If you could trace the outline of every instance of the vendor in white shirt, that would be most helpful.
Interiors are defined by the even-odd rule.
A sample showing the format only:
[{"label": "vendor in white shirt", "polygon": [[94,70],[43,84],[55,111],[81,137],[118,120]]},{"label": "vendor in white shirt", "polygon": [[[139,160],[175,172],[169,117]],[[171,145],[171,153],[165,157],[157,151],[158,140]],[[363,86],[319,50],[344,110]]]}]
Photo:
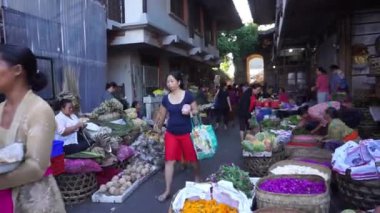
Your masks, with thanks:
[{"label": "vendor in white shirt", "polygon": [[60,111],[55,117],[56,122],[57,124],[57,128],[55,136],[56,140],[64,141],[64,151],[66,155],[73,154],[78,152],[83,151],[89,147],[89,144],[84,140],[78,140],[78,131],[85,126],[73,112],[73,105],[71,100],[64,99],[60,101]]}]

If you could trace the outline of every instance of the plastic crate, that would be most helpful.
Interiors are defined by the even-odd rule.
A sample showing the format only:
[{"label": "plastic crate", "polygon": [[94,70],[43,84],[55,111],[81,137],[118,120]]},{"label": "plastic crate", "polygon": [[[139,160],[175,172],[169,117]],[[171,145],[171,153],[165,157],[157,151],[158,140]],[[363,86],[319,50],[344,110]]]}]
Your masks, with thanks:
[{"label": "plastic crate", "polygon": [[61,174],[65,172],[64,160],[64,156],[66,155],[62,154],[56,157],[52,158],[51,159],[51,168],[54,176],[60,175]]},{"label": "plastic crate", "polygon": [[64,153],[63,148],[64,141],[63,143],[63,141],[55,140],[54,139],[51,153],[51,158],[53,158],[63,154]]}]

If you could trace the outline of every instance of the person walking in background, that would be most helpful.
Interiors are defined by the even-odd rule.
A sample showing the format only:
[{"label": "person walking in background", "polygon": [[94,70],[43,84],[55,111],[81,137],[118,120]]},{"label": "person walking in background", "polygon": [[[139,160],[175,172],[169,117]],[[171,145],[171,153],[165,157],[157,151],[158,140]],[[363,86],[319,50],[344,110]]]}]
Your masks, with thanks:
[{"label": "person walking in background", "polygon": [[334,100],[341,101],[343,101],[347,99],[348,93],[348,83],[346,79],[343,71],[336,65],[331,65],[330,67],[332,74],[330,84],[331,93]]},{"label": "person walking in background", "polygon": [[117,89],[117,84],[114,82],[109,82],[111,83],[107,83],[105,89],[106,89],[103,95],[102,96],[102,102],[107,101],[105,100],[109,100],[113,98],[114,98],[113,92],[114,93]]},{"label": "person walking in background", "polygon": [[178,72],[173,72],[168,75],[166,83],[170,93],[164,96],[160,108],[154,128],[156,131],[160,132],[162,126],[167,114],[168,114],[167,130],[166,130],[164,138],[165,142],[165,179],[166,187],[164,192],[155,198],[160,202],[165,202],[170,196],[175,163],[183,158],[186,162],[190,162],[194,166],[195,180],[196,182],[200,181],[200,170],[199,165],[190,134],[192,130],[191,119],[190,114],[197,114],[197,105],[192,95],[189,91],[185,91],[184,88],[182,74]]},{"label": "person walking in background", "polygon": [[136,109],[137,117],[141,119],[142,117],[143,119],[142,107],[139,101],[133,101],[131,107]]},{"label": "person walking in background", "polygon": [[228,96],[229,96],[232,109],[232,110],[229,114],[229,121],[231,121],[233,126],[234,126],[235,115],[236,111],[236,106],[238,103],[239,98],[238,96],[238,92],[233,85],[229,85],[227,88]]},{"label": "person walking in background", "polygon": [[251,113],[254,109],[255,108],[257,95],[261,93],[262,87],[260,84],[253,84],[250,88],[244,92],[239,102],[238,107],[238,113],[240,130],[240,134],[241,140],[243,140],[245,136],[246,132],[249,128],[249,120],[251,117]]},{"label": "person walking in background", "polygon": [[46,213],[65,213],[65,208],[60,191],[52,174],[50,166],[50,156],[52,147],[52,143],[56,126],[53,111],[47,103],[33,92],[42,90],[47,84],[47,79],[45,75],[37,70],[37,61],[35,56],[29,48],[12,45],[6,45],[2,44],[0,48],[0,93],[5,94],[5,102],[0,104],[0,148],[21,143],[24,148],[24,154],[20,163],[14,170],[4,174],[0,174],[0,213],[29,213],[33,212]]},{"label": "person walking in background", "polygon": [[279,95],[278,97],[280,102],[283,103],[289,103],[289,97],[287,93],[283,87],[281,87],[279,91]]},{"label": "person walking in background", "polygon": [[232,112],[232,108],[231,103],[228,92],[226,90],[226,83],[224,82],[222,83],[221,83],[219,88],[215,96],[214,106],[216,113],[216,129],[218,128],[221,121],[225,122],[224,123],[224,128],[227,129],[228,123],[228,118],[229,112]]},{"label": "person walking in background", "polygon": [[329,79],[327,73],[325,69],[321,67],[318,67],[316,70],[317,75],[316,84],[315,86],[311,88],[312,90],[317,92],[317,102],[320,103],[326,102],[328,101],[329,93]]}]

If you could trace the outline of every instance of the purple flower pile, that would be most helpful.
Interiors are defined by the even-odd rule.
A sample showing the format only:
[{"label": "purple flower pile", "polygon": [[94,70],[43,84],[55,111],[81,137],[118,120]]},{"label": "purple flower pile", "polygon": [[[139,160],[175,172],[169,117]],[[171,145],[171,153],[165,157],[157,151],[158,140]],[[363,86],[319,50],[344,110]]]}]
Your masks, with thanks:
[{"label": "purple flower pile", "polygon": [[275,193],[288,194],[320,194],[325,192],[326,191],[326,187],[324,181],[313,181],[305,179],[291,178],[277,178],[275,179],[270,179],[265,181],[260,184],[259,189],[263,190],[264,191]]}]

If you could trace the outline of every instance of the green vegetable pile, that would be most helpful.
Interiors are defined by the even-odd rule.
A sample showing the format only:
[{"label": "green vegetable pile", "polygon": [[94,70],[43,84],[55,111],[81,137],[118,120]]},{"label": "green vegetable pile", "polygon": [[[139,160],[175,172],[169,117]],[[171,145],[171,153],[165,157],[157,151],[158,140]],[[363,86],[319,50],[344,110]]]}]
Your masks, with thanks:
[{"label": "green vegetable pile", "polygon": [[237,166],[233,164],[229,165],[222,165],[217,172],[217,173],[211,175],[211,176],[207,179],[213,182],[217,182],[221,180],[229,181],[233,183],[234,188],[240,191],[241,191],[247,195],[247,197],[252,197],[252,193],[254,185],[252,183],[249,178],[248,172],[246,172],[242,170]]},{"label": "green vegetable pile", "polygon": [[292,133],[294,134],[292,135],[306,135],[310,134],[310,132],[304,128],[296,128],[298,129],[294,129]]},{"label": "green vegetable pile", "polygon": [[280,121],[278,120],[270,119],[266,119],[262,121],[261,126],[262,124],[262,129],[265,130],[271,130],[278,129],[279,127]]},{"label": "green vegetable pile", "polygon": [[109,122],[105,121],[93,120],[90,121],[100,126],[107,127],[111,128],[112,130],[111,135],[114,136],[124,137],[125,136],[133,130],[134,128],[132,121],[128,119],[124,119],[124,121],[128,124],[124,125],[116,124]]}]

